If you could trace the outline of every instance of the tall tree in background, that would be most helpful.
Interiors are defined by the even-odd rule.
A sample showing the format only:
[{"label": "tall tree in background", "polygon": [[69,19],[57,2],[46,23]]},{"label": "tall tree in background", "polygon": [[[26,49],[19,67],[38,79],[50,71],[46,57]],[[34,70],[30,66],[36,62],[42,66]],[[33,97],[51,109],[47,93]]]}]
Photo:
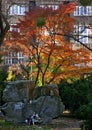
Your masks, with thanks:
[{"label": "tall tree in background", "polygon": [[[49,84],[53,82],[57,83],[58,82],[63,78],[71,76],[78,76],[83,73],[89,69],[88,64],[90,60],[90,56],[88,51],[81,48],[76,50],[72,49],[70,41],[67,40],[67,36],[73,31],[73,26],[75,21],[76,20],[69,16],[72,12],[73,13],[75,7],[75,3],[70,3],[66,5],[60,5],[58,9],[55,9],[55,6],[51,7],[52,8],[47,7],[41,8],[36,8],[31,12],[26,12],[25,16],[21,19],[20,19],[18,24],[17,25],[12,27],[17,28],[16,30],[20,30],[19,31],[15,31],[15,29],[11,32],[8,33],[6,39],[5,45],[9,48],[20,51],[28,58],[26,64],[22,65],[22,67],[27,73],[29,78],[33,78],[34,81],[35,79],[35,84],[37,84],[40,80],[42,84],[42,85],[47,84]],[[29,68],[31,69],[31,73],[30,74]]]},{"label": "tall tree in background", "polygon": [[2,45],[4,40],[4,38],[6,34],[10,27],[6,17],[5,18],[5,14],[3,14],[2,9],[2,0],[0,0],[0,45]]}]

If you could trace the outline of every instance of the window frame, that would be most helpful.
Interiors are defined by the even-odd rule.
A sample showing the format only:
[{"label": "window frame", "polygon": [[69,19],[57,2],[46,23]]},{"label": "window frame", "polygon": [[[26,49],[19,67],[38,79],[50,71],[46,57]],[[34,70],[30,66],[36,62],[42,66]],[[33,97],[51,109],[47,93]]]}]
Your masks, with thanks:
[{"label": "window frame", "polygon": [[74,16],[92,16],[92,6],[76,6],[75,10],[74,11]]},{"label": "window frame", "polygon": [[[79,42],[83,43],[84,44],[88,44],[88,28],[84,27],[86,26],[80,25],[74,25],[74,33],[76,36],[76,38],[80,41],[78,42],[79,41],[75,41],[75,43],[79,43]],[[84,28],[84,29],[83,30],[83,28]]]},{"label": "window frame", "polygon": [[19,5],[15,4],[11,6],[10,9],[10,13],[8,14],[13,15],[24,15],[25,13],[25,9],[26,9],[24,5]]}]

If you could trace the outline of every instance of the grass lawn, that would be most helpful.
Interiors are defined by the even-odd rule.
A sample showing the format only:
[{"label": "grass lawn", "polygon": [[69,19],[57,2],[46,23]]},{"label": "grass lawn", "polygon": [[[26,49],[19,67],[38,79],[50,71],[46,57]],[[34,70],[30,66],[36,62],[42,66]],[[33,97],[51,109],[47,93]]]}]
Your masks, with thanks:
[{"label": "grass lawn", "polygon": [[54,130],[51,128],[49,128],[45,126],[20,126],[15,125],[11,126],[0,126],[0,130],[52,130],[50,129]]},{"label": "grass lawn", "polygon": [[0,130],[52,130],[54,129],[49,126],[45,125],[32,125],[28,126],[30,125],[20,124],[16,124],[9,122],[8,122],[4,120],[0,120]]}]

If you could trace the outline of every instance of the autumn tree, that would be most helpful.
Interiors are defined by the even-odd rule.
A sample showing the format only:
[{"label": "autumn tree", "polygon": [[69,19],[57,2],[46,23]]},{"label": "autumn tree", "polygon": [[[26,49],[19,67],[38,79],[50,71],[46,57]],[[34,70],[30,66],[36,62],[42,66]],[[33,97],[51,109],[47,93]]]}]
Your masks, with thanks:
[{"label": "autumn tree", "polygon": [[6,39],[5,46],[14,50],[17,50],[22,52],[27,58],[27,59],[26,63],[21,65],[21,66],[27,73],[28,78],[33,78],[31,79],[35,80],[35,84],[36,84],[40,81],[42,85],[46,84],[55,83],[59,82],[62,78],[64,78],[72,76],[79,76],[83,73],[89,69],[88,64],[90,60],[89,53],[88,51],[83,49],[83,48],[78,49],[74,49],[71,47],[71,43],[68,39],[68,37],[74,29],[73,26],[75,22],[75,19],[69,16],[73,13],[73,12],[75,8],[75,3],[70,3],[66,5],[60,5],[56,10],[54,5],[52,8],[47,6],[43,8],[39,7],[35,8],[34,10],[30,12],[26,12],[26,13],[22,20],[21,18],[17,24],[17,26],[13,26],[13,28],[17,28],[18,32],[14,30],[12,32],[8,32]]},{"label": "autumn tree", "polygon": [[[11,18],[9,15],[10,7],[15,4],[19,5],[21,2],[19,2],[16,0],[0,0],[0,46],[2,44],[5,36],[10,27],[10,23],[9,18]],[[79,1],[75,0],[75,2],[79,2],[81,5],[86,6],[88,5],[88,7],[91,3],[92,5],[92,0],[77,0]],[[23,1],[24,5],[25,3],[28,4],[28,1],[24,0]],[[89,48],[88,48],[89,50],[91,49]],[[54,4],[54,1],[53,2]],[[85,46],[86,48],[86,45]]]}]

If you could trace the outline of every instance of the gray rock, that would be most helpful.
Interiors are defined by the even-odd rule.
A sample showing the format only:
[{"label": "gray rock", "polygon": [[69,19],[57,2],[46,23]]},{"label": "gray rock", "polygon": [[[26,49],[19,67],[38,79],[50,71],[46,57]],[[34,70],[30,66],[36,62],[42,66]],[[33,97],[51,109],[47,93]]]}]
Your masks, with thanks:
[{"label": "gray rock", "polygon": [[42,96],[32,102],[31,104],[29,103],[26,105],[26,109],[24,109],[24,112],[23,112],[25,116],[25,118],[29,115],[30,115],[34,112],[38,113],[39,115],[42,119],[44,123],[49,123],[47,122],[51,123],[49,122],[54,118],[58,117],[64,110],[65,107],[64,106],[60,99],[60,98],[53,96]]},{"label": "gray rock", "polygon": [[3,100],[6,102],[15,102],[19,101],[17,102],[22,101],[26,101],[30,99],[29,95],[31,87],[33,90],[34,86],[34,82],[33,82],[29,80],[22,80],[20,81],[15,81],[7,83],[7,84],[3,92]]},{"label": "gray rock", "polygon": [[22,102],[10,102],[6,103],[7,104],[3,107],[2,108],[3,112],[4,111],[6,118],[6,120],[16,122],[21,122],[23,118],[23,114],[22,111],[24,107],[24,103]]},{"label": "gray rock", "polygon": [[4,115],[0,109],[0,118],[4,118]]},{"label": "gray rock", "polygon": [[[54,118],[58,117],[63,111],[64,110],[64,106],[58,94],[58,87],[56,85],[53,87],[53,85],[49,86],[42,87],[42,90],[38,89],[40,90],[40,92],[44,93],[42,96],[42,94],[37,97],[39,98],[34,98],[36,99],[32,100],[32,96],[35,88],[34,87],[34,83],[31,81],[27,80],[23,81],[17,81],[8,83],[6,86],[6,87],[3,92],[3,99],[6,103],[2,106],[1,110],[5,113],[5,117],[7,121],[17,122],[21,122],[26,121],[24,120],[35,112],[40,116],[44,124],[50,123],[50,121]],[[53,91],[53,94],[50,94],[50,91]],[[56,89],[52,89],[54,88],[55,88]],[[46,94],[48,95],[43,95]]]}]

